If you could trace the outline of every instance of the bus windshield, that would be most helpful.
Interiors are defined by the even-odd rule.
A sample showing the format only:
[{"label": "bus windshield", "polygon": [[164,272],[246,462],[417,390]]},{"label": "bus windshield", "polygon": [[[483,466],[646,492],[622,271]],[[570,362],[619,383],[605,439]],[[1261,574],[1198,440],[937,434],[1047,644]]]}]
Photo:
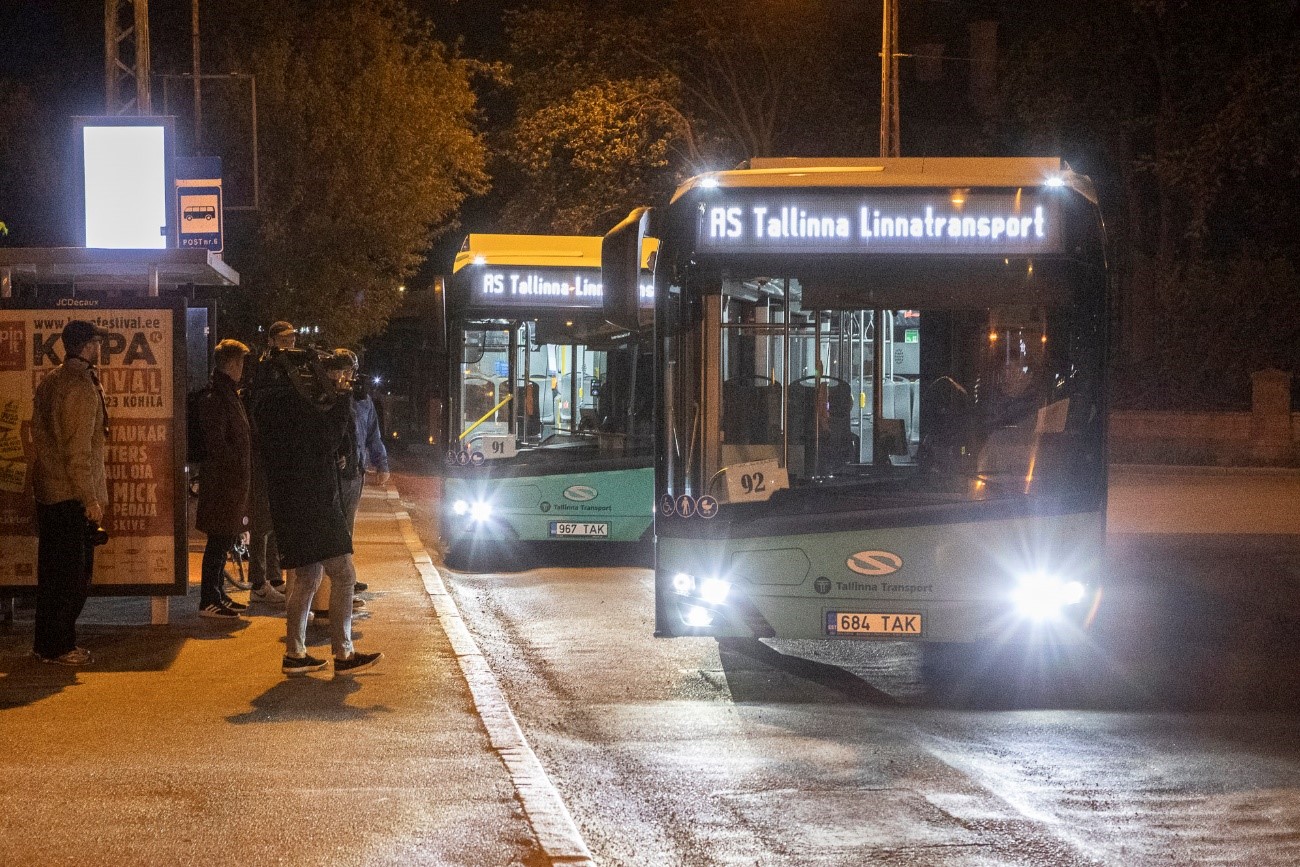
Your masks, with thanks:
[{"label": "bus windshield", "polygon": [[621,344],[576,336],[570,342],[548,333],[548,323],[531,320],[467,322],[459,328],[460,366],[454,416],[453,440],[470,455],[483,455],[481,460],[533,465],[564,462],[575,459],[590,460],[593,456],[649,453],[653,431],[647,422],[651,400],[645,380],[641,400],[631,400],[637,375],[650,377],[649,360],[637,370],[637,346],[626,334]]},{"label": "bus windshield", "polygon": [[666,344],[668,366],[666,428],[668,482],[675,491],[711,496],[723,503],[761,502],[802,511],[873,510],[1047,495],[1078,497],[1092,489],[1102,451],[1100,322],[1090,307],[1073,304],[1067,292],[981,297],[981,303],[959,300],[971,294],[936,284],[883,308],[840,278],[831,289],[815,274],[766,276],[725,271],[686,279],[699,304],[682,304],[680,288],[670,289],[670,316],[679,327]]}]

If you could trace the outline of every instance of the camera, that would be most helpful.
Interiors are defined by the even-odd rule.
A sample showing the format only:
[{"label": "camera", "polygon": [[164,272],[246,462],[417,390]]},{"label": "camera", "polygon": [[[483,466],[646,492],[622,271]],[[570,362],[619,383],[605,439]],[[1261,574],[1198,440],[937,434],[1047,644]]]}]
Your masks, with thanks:
[{"label": "camera", "polygon": [[85,533],[85,538],[86,542],[93,546],[97,547],[106,544],[109,540],[109,535],[106,529],[97,522],[88,519],[86,524]]}]

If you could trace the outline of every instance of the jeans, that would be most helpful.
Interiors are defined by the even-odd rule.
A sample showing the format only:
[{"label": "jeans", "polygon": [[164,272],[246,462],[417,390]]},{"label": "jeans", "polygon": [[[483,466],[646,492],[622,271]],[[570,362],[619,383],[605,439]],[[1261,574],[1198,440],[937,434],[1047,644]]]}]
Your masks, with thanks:
[{"label": "jeans", "polygon": [[94,548],[87,540],[87,521],[83,505],[77,500],[69,500],[50,505],[37,504],[38,544],[34,652],[43,658],[56,658],[76,648],[76,622],[82,611],[92,578]]},{"label": "jeans", "polygon": [[260,588],[270,579],[273,583],[282,576],[279,564],[279,554],[274,531],[250,533],[249,550],[249,580],[254,589]]},{"label": "jeans", "polygon": [[311,602],[325,573],[331,578],[330,610],[330,627],[332,651],[335,659],[345,659],[351,656],[353,649],[351,633],[353,589],[356,579],[351,554],[345,554],[321,562],[295,568],[287,599],[286,616],[287,654],[298,658],[306,653],[305,636]]},{"label": "jeans", "polygon": [[219,534],[209,534],[202,558],[201,565],[200,606],[205,607],[212,604],[220,604],[225,597],[223,585],[224,581],[224,568],[227,557],[237,538],[233,535]]}]

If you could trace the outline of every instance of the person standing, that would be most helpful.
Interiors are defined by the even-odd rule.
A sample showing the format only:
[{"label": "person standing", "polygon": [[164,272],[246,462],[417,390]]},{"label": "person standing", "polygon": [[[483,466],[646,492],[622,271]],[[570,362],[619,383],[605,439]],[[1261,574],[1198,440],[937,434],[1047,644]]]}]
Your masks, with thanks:
[{"label": "person standing", "polygon": [[[353,534],[355,519],[364,483],[364,467],[362,450],[356,437],[355,413],[352,392],[357,366],[355,354],[346,349],[337,349],[322,361],[322,367],[331,380],[339,402],[347,405],[348,419],[337,459],[340,500],[349,537]],[[330,618],[330,601],[332,594],[332,579],[326,576],[311,601],[310,611],[316,621],[324,621]],[[353,608],[352,615],[354,619],[366,616],[364,600],[354,594],[364,591],[368,585],[358,582],[354,585]]]},{"label": "person standing", "polygon": [[293,569],[286,619],[286,648],[281,671],[291,676],[324,669],[326,662],[306,654],[305,636],[311,601],[325,573],[332,579],[330,628],[334,675],[349,675],[381,660],[382,652],[357,653],[351,639],[352,603],[356,578],[352,560],[352,542],[342,506],[338,458],[351,421],[347,401],[340,400],[332,381],[310,354],[294,350],[280,353],[270,360],[281,373],[252,398],[253,414],[267,476],[270,511],[283,566]]},{"label": "person standing", "polygon": [[[269,495],[255,423],[252,430],[252,468],[249,558],[249,578],[252,586],[251,601],[273,604],[285,603],[285,583],[282,576],[277,543],[270,519]],[[269,328],[267,348],[254,367],[246,395],[246,407],[251,407],[252,396],[275,381],[277,372],[270,360],[278,353],[294,349],[296,344],[296,329],[289,321],[275,321]]]},{"label": "person standing", "polygon": [[224,567],[227,555],[240,537],[248,531],[251,469],[250,462],[250,425],[238,390],[249,348],[237,340],[227,339],[219,342],[214,352],[214,366],[210,387],[198,401],[199,425],[204,438],[206,456],[199,488],[196,528],[207,534],[201,569],[200,617],[234,621],[247,606],[229,599],[224,590]]},{"label": "person standing", "polygon": [[32,432],[34,450],[33,481],[38,532],[37,596],[33,653],[44,662],[69,666],[85,665],[91,661],[91,654],[76,644],[76,622],[82,611],[92,578],[94,544],[91,531],[99,528],[108,499],[105,464],[108,420],[103,393],[94,364],[107,331],[85,320],[71,320],[62,331],[65,361],[38,384],[34,397]]}]

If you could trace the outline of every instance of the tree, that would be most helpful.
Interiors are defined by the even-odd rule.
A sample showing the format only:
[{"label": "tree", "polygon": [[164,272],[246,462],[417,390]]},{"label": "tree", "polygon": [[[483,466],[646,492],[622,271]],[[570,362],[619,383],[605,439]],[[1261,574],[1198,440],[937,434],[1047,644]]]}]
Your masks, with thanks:
[{"label": "tree", "polygon": [[1025,140],[1045,145],[1098,179],[1121,280],[1120,403],[1139,406],[1249,403],[1248,374],[1262,363],[1285,363],[1300,374],[1294,354],[1270,362],[1259,352],[1261,334],[1272,334],[1291,346],[1300,338],[1294,325],[1261,329],[1260,321],[1296,322],[1296,261],[1300,254],[1300,215],[1276,204],[1300,194],[1300,167],[1293,144],[1300,131],[1294,93],[1300,78],[1295,3],[1278,0],[1239,7],[1202,0],[1106,0],[1089,13],[1036,27],[1012,51],[1003,90],[1011,121],[1027,133]]},{"label": "tree", "polygon": [[0,236],[7,245],[36,246],[66,243],[67,220],[63,209],[69,205],[64,178],[60,134],[66,134],[66,126],[55,115],[49,90],[0,79],[0,202],[7,225],[0,221]]},{"label": "tree", "polygon": [[226,68],[256,74],[260,133],[261,207],[249,225],[234,226],[227,256],[243,277],[233,312],[245,331],[276,318],[320,325],[332,343],[351,344],[381,329],[400,301],[399,285],[419,267],[436,234],[452,226],[457,209],[466,196],[486,189],[485,146],[473,128],[477,105],[469,83],[473,64],[450,53],[399,0],[284,0],[275,4],[239,0],[221,9],[212,31],[227,34],[218,56]]}]

